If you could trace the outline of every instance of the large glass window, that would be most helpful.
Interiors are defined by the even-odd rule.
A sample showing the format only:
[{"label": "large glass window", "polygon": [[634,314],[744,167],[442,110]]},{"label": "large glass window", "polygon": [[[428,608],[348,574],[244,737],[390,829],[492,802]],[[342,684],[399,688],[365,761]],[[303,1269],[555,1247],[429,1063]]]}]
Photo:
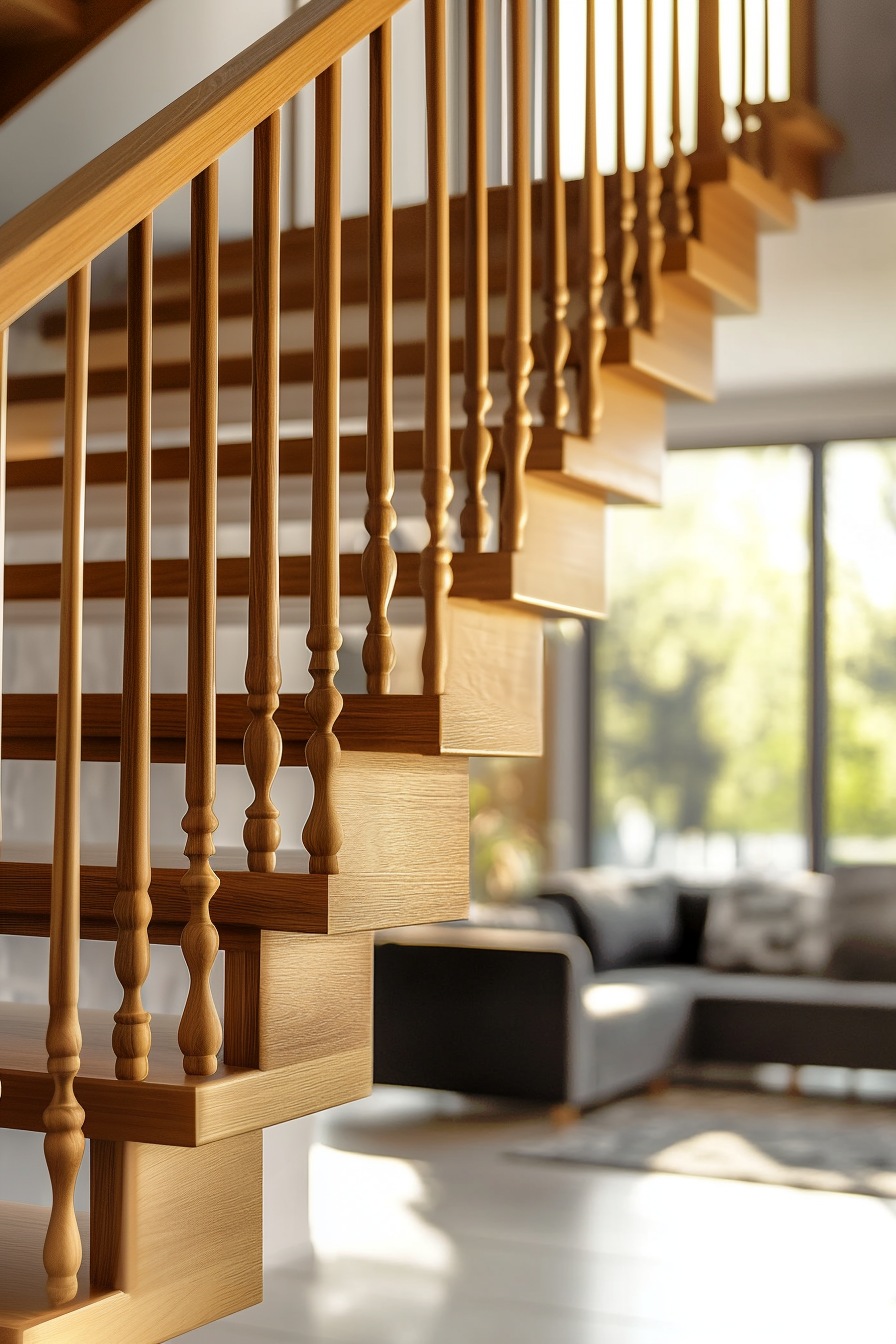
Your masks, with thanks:
[{"label": "large glass window", "polygon": [[828,791],[829,863],[896,862],[896,441],[876,443],[834,443],[825,448],[826,535],[828,566]]},{"label": "large glass window", "polygon": [[725,873],[739,867],[795,868],[807,864],[805,812],[810,458],[803,447],[678,451],[668,458],[666,496],[663,510],[615,509],[610,551],[611,619],[597,631],[594,664],[594,776],[593,861],[656,866],[681,872]]}]

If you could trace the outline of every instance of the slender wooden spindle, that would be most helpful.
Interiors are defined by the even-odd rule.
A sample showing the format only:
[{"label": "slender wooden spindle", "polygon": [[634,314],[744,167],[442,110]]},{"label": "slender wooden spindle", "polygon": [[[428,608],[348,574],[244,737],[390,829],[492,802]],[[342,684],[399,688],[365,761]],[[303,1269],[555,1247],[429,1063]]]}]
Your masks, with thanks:
[{"label": "slender wooden spindle", "polygon": [[190,986],[178,1034],[187,1074],[203,1076],[215,1073],[223,1033],[210,988],[210,977],[220,942],[208,909],[220,883],[210,864],[217,821],[214,811],[216,784],[216,704],[215,691],[218,342],[218,165],[214,163],[192,182],[191,292],[191,375],[190,400],[188,602],[188,645],[185,776],[187,809],[182,824],[187,836],[185,851],[190,865],[182,880],[191,911],[180,942],[190,975]]},{"label": "slender wooden spindle", "polygon": [[720,0],[699,0],[697,87],[697,151],[700,156],[725,154],[727,147],[723,132],[725,113],[721,89],[720,14]]},{"label": "slender wooden spindle", "polygon": [[671,111],[671,154],[663,173],[664,186],[661,204],[661,218],[667,239],[682,239],[690,237],[694,228],[694,221],[690,206],[689,191],[691,175],[690,160],[682,149],[681,100],[681,61],[679,0],[673,0]]},{"label": "slender wooden spindle", "polygon": [[43,1252],[48,1297],[55,1307],[73,1299],[83,1252],[74,1207],[75,1186],[84,1153],[84,1113],[75,1096],[74,1081],[80,1069],[81,1035],[79,1017],[81,684],[82,653],[84,508],[90,277],[89,266],[76,273],[68,283],[63,512],[54,836],[51,882],[49,970],[49,1017],[46,1040],[49,1073],[53,1082],[53,1096],[44,1113],[45,1155],[52,1188],[52,1208]]},{"label": "slender wooden spindle", "polygon": [[741,101],[738,108],[741,130],[737,146],[738,151],[744,159],[758,169],[761,165],[761,156],[757,126],[759,118],[758,110],[748,99],[748,64],[749,32],[748,17],[749,7],[748,0],[741,0],[740,12],[741,22]]},{"label": "slender wooden spindle", "polygon": [[610,318],[612,326],[630,328],[637,325],[639,318],[638,294],[635,281],[639,252],[636,228],[638,208],[634,173],[628,165],[625,106],[625,47],[624,0],[616,0],[617,60],[617,167],[612,194],[614,209],[610,271],[611,284],[609,288],[611,314]]},{"label": "slender wooden spindle", "polygon": [[425,23],[428,191],[426,209],[426,330],[422,493],[429,536],[421,557],[420,575],[426,623],[422,661],[424,694],[443,694],[447,667],[447,600],[452,586],[451,553],[445,541],[449,506],[452,498],[450,424],[450,335],[449,222],[447,165],[446,0],[426,0]]},{"label": "slender wooden spindle", "polygon": [[578,398],[580,434],[591,438],[599,432],[603,411],[603,399],[601,383],[601,362],[606,343],[606,321],[603,309],[604,288],[607,277],[605,214],[605,184],[598,171],[596,92],[596,39],[595,0],[586,0],[585,99],[585,138],[584,173],[581,191],[580,223],[581,283],[584,305],[577,333],[579,356]]},{"label": "slender wooden spindle", "polygon": [[124,993],[112,1033],[118,1079],[140,1081],[148,1075],[151,1040],[150,1017],[142,1002],[142,989],[150,969],[149,923],[152,918],[149,810],[150,760],[151,454],[152,305],[152,221],[149,217],[131,231],[128,241],[128,407],[125,586],[117,888],[114,910],[118,931],[114,965]]},{"label": "slender wooden spindle", "polygon": [[467,552],[483,551],[490,527],[490,517],[484,491],[488,461],[492,450],[492,435],[485,422],[493,401],[489,388],[488,311],[488,241],[486,69],[486,0],[467,0],[468,70],[467,180],[465,236],[466,256],[465,295],[466,314],[464,359],[465,387],[463,405],[467,417],[460,447],[468,491],[460,519],[461,534]]},{"label": "slender wooden spindle", "polygon": [[306,641],[311,654],[309,667],[314,684],[305,701],[314,729],[306,747],[306,759],[314,786],[313,802],[303,833],[311,873],[338,873],[338,856],[344,837],[333,793],[341,750],[333,729],[342,707],[342,698],[334,683],[342,637],[339,628],[339,404],[341,261],[340,190],[341,62],[336,62],[316,80],[315,230],[314,235],[314,330],[313,339],[315,378],[312,417],[312,477],[310,621]]},{"label": "slender wooden spindle", "polygon": [[366,467],[367,507],[365,523],[369,537],[362,559],[362,573],[370,614],[362,655],[369,694],[388,694],[395,655],[388,610],[397,572],[397,562],[390,538],[397,521],[392,502],[394,487],[393,344],[392,282],[393,276],[392,137],[392,32],[390,20],[370,36],[370,216],[369,239],[369,370],[367,456]]},{"label": "slender wooden spindle", "polygon": [[525,399],[533,366],[531,297],[532,273],[530,127],[530,100],[529,17],[527,0],[509,0],[510,16],[511,92],[511,177],[509,190],[506,330],[502,364],[507,377],[508,403],[503,421],[502,440],[504,475],[501,512],[500,549],[513,552],[522,549],[526,518],[525,471],[532,440],[532,418]]},{"label": "slender wooden spindle", "polygon": [[760,124],[758,136],[758,167],[771,179],[775,174],[775,116],[776,110],[770,95],[771,35],[773,16],[770,0],[766,0],[763,7],[764,22],[763,84],[762,88],[763,96],[760,113]]},{"label": "slender wooden spindle", "polygon": [[789,62],[790,70],[790,86],[789,95],[791,100],[813,103],[817,103],[815,56],[816,0],[789,0],[790,40]]},{"label": "slender wooden spindle", "polygon": [[280,175],[281,119],[279,110],[255,129],[254,146],[252,365],[252,412],[248,626],[248,651],[245,680],[251,717],[244,736],[244,762],[255,793],[242,831],[250,871],[273,872],[280,840],[279,812],[270,795],[282,755],[281,734],[274,717],[278,708],[281,673],[279,634],[279,548],[278,544],[279,466]]},{"label": "slender wooden spindle", "polygon": [[545,321],[542,330],[546,372],[539,404],[545,424],[560,428],[565,424],[570,405],[565,380],[565,368],[571,345],[571,335],[567,320],[570,297],[568,280],[566,208],[565,187],[560,168],[560,0],[547,0],[545,177],[543,186],[544,288]]},{"label": "slender wooden spindle", "polygon": [[662,174],[656,163],[654,123],[655,88],[654,0],[646,0],[646,36],[645,59],[646,81],[645,114],[645,164],[638,176],[637,188],[638,200],[638,246],[639,260],[637,293],[641,325],[648,331],[655,332],[661,323],[663,316],[662,269],[665,252],[665,231],[661,220]]}]

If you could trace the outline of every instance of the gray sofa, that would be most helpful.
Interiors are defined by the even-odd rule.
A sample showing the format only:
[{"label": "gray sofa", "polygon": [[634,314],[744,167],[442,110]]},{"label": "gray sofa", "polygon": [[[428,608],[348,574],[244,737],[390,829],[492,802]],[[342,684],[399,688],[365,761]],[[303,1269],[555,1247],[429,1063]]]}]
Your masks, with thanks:
[{"label": "gray sofa", "polygon": [[[730,897],[710,886],[680,887],[666,877],[591,871],[562,875],[534,901],[479,911],[475,922],[394,930],[378,936],[375,969],[375,1081],[579,1106],[594,1105],[645,1086],[681,1061],[839,1065],[854,1068],[896,1069],[896,983],[715,968],[701,964],[710,935],[706,919],[714,904],[723,912]],[[781,898],[771,899],[768,884],[755,880],[739,892],[754,933],[762,925],[770,959],[780,966],[788,954],[799,965],[798,938],[786,928]],[[864,944],[876,947],[862,902]],[[842,958],[840,945],[825,952],[830,966]],[[896,891],[891,880],[887,898],[896,905]],[[752,936],[753,956],[763,939]]]}]

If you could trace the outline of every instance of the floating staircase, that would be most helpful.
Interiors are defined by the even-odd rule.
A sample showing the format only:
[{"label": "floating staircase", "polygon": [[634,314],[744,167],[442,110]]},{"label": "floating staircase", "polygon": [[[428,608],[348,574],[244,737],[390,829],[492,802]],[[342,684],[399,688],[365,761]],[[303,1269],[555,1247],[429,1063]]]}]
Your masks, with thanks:
[{"label": "floating staircase", "polygon": [[[427,204],[391,210],[391,19],[403,0],[312,0],[277,31],[0,230],[0,438],[6,457],[6,642],[59,631],[59,683],[2,695],[2,758],[56,762],[55,826],[46,848],[7,840],[0,856],[0,933],[48,938],[51,961],[48,1005],[0,1004],[0,1128],[45,1132],[53,1211],[0,1204],[0,1343],[155,1344],[261,1300],[261,1129],[364,1095],[371,1085],[372,932],[380,928],[464,916],[468,894],[468,757],[541,753],[543,617],[606,615],[605,523],[611,507],[661,504],[666,400],[712,397],[714,319],[757,307],[757,236],[795,222],[787,157],[798,145],[798,185],[805,188],[833,141],[804,97],[797,117],[768,102],[741,111],[750,130],[735,147],[722,140],[717,0],[701,4],[699,144],[683,155],[676,41],[669,163],[661,170],[648,135],[644,169],[629,171],[621,132],[616,175],[597,175],[594,0],[584,5],[586,147],[583,179],[565,184],[559,175],[560,0],[546,0],[545,182],[531,184],[529,5],[511,0],[510,186],[489,187],[485,172],[485,5],[468,0],[468,188],[449,200],[446,165],[446,0],[427,0],[426,68],[429,177]],[[370,217],[339,221],[340,58],[362,41],[370,48]],[[316,227],[280,233],[280,108],[311,81],[316,85]],[[245,134],[255,139],[253,239],[218,244],[217,159]],[[79,844],[80,762],[121,762],[117,851]],[[155,763],[184,764],[186,855],[150,847],[149,771]],[[151,946],[181,943],[192,983],[182,1016],[147,1016],[142,999]],[[78,939],[112,943],[123,997],[118,1013],[78,1010]],[[216,767],[244,767],[252,788],[242,846],[213,848]],[[152,211],[192,183],[191,253],[152,259]],[[90,261],[128,235],[127,301],[89,305]],[[111,621],[119,624],[125,660],[97,687],[82,681],[82,645]],[[150,617],[185,641],[183,682],[160,689],[151,678]],[[231,658],[214,660],[226,604],[244,633],[246,692],[236,693]],[[302,776],[313,796],[303,835],[281,833],[276,803]],[[90,1218],[78,1220],[72,1198],[85,1138],[90,1140]],[[296,630],[311,649],[309,674],[281,655]],[[225,960],[222,1022],[209,983],[217,951]],[[66,314],[31,310],[67,282]],[[7,330],[24,317],[26,369]],[[658,56],[648,43],[644,88],[652,90]]]}]

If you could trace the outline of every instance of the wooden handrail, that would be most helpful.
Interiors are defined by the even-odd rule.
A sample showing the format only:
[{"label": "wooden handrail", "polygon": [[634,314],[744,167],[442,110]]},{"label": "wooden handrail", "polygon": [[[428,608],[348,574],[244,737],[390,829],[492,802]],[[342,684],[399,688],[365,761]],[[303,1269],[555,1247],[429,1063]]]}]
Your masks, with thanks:
[{"label": "wooden handrail", "polygon": [[399,10],[409,0],[311,0],[271,32],[20,213],[0,229],[0,330],[6,327],[145,218],[175,192],[189,183],[225,152]]}]

